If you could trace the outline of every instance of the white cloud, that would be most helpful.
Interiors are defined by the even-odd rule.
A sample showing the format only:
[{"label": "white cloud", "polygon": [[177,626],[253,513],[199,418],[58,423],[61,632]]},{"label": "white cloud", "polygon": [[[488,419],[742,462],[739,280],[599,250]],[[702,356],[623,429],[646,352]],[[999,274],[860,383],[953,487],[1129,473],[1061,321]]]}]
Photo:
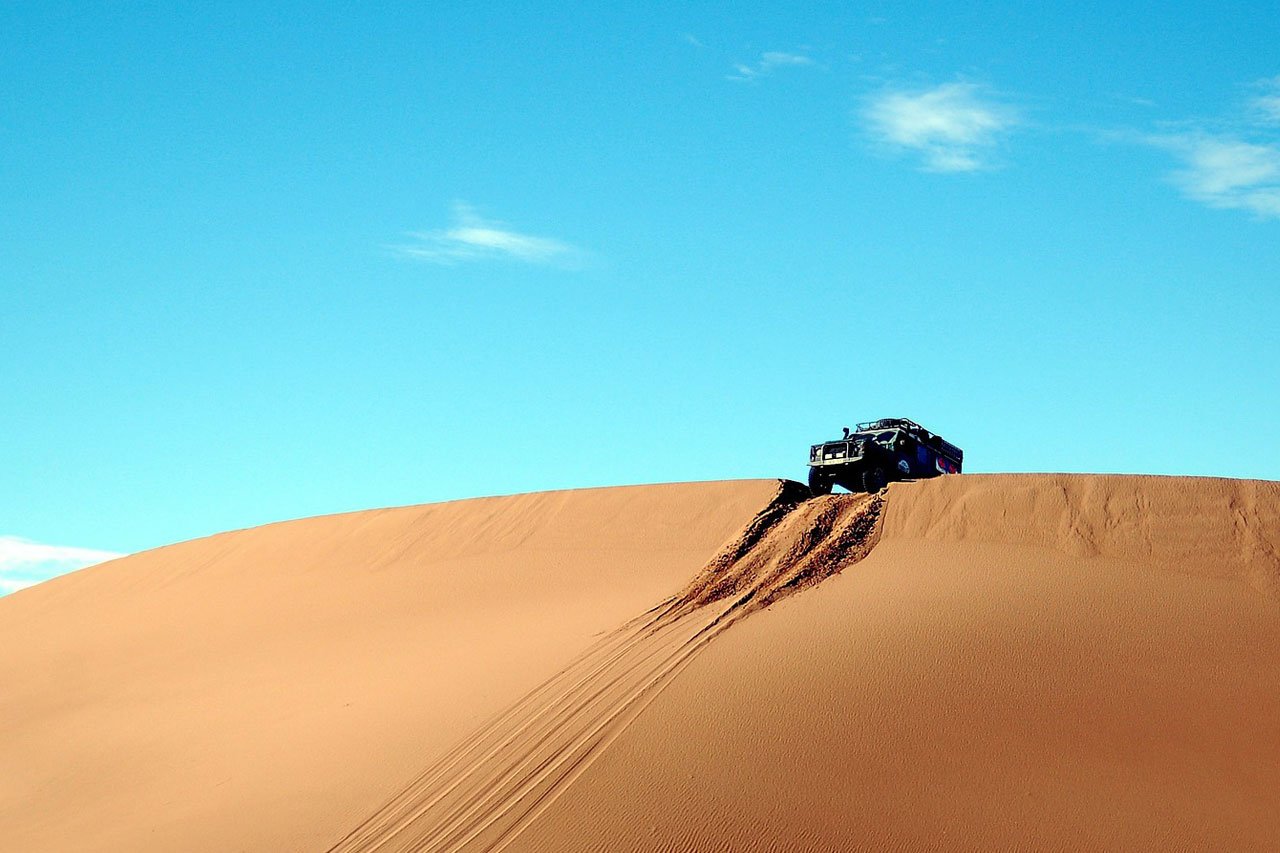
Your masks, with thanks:
[{"label": "white cloud", "polygon": [[1266,124],[1280,124],[1280,76],[1259,82],[1258,86],[1264,93],[1250,100],[1250,106],[1254,114],[1259,121]]},{"label": "white cloud", "polygon": [[778,67],[789,66],[801,66],[812,65],[813,61],[810,57],[800,54],[773,51],[763,53],[760,63],[760,67],[765,70],[771,70]]},{"label": "white cloud", "polygon": [[62,574],[102,562],[124,556],[118,553],[84,548],[43,544],[12,536],[0,536],[0,596],[21,589]]},{"label": "white cloud", "polygon": [[922,158],[922,166],[926,171],[947,172],[963,172],[981,169],[988,165],[988,155],[1006,132],[1018,123],[1012,110],[992,100],[983,87],[970,83],[948,83],[921,92],[887,91],[874,96],[865,108],[863,115],[874,138],[880,143],[895,149],[916,151]]},{"label": "white cloud", "polygon": [[1167,177],[1185,196],[1214,208],[1246,210],[1261,218],[1280,218],[1280,135],[1276,132],[1280,121],[1280,76],[1254,82],[1251,87],[1258,94],[1246,101],[1244,110],[1235,109],[1225,117],[1212,121],[1189,122],[1166,132],[1135,135],[1137,141],[1165,150],[1178,161],[1179,166]]},{"label": "white cloud", "polygon": [[1133,105],[1146,108],[1154,108],[1159,105],[1154,99],[1137,96],[1126,95],[1122,94],[1117,94],[1113,96],[1116,100]]},{"label": "white cloud", "polygon": [[1254,99],[1253,104],[1259,113],[1263,116],[1264,120],[1273,123],[1280,123],[1280,95],[1269,95],[1259,97]]},{"label": "white cloud", "polygon": [[454,223],[448,228],[432,231],[411,233],[414,243],[392,247],[401,256],[450,266],[462,262],[498,259],[509,259],[531,264],[574,266],[582,260],[583,251],[557,239],[518,233],[503,223],[482,219],[472,207],[464,203],[455,203],[454,208]]},{"label": "white cloud", "polygon": [[738,81],[751,81],[770,74],[779,68],[786,67],[809,66],[814,64],[812,59],[806,55],[776,51],[767,51],[762,54],[759,60],[752,64],[734,63],[735,74],[727,75],[727,79]]},{"label": "white cloud", "polygon": [[1216,208],[1245,209],[1263,217],[1280,217],[1280,145],[1245,142],[1233,137],[1194,133],[1148,137],[1148,142],[1172,152],[1182,162],[1182,168],[1172,173],[1171,179],[1187,196]]}]

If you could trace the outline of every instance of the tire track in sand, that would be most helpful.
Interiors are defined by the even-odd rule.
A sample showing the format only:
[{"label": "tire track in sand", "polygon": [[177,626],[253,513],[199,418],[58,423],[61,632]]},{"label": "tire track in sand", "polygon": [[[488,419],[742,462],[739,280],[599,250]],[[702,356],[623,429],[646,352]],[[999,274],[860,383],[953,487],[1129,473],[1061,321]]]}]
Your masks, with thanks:
[{"label": "tire track in sand", "polygon": [[708,643],[739,620],[781,598],[815,584],[866,556],[876,543],[884,500],[881,495],[832,495],[811,499],[802,485],[783,480],[772,501],[691,580],[684,590],[597,641],[565,668],[463,740],[330,849],[328,853],[501,850],[578,775]]}]

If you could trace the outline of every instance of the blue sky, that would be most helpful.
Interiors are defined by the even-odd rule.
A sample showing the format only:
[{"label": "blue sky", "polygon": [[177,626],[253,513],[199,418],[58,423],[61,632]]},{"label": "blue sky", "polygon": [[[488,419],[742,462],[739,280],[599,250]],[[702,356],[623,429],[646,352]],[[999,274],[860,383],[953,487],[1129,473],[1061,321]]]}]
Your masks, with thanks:
[{"label": "blue sky", "polygon": [[1280,478],[1280,344],[1280,19],[1273,4],[1128,4],[1056,10],[1017,4],[684,4],[680,9],[490,4],[137,6],[9,3],[0,12],[0,292],[4,296],[0,516],[0,592],[79,562],[271,520],[353,509],[565,487],[744,477],[803,477],[806,446],[861,418],[911,416],[963,446],[967,470],[1127,472]]}]

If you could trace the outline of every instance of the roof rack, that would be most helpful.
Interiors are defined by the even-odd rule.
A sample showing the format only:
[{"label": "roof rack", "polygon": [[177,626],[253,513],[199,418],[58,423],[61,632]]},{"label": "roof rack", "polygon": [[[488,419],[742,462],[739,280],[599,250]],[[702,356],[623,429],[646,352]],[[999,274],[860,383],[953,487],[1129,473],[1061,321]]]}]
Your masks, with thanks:
[{"label": "roof rack", "polygon": [[857,431],[863,431],[878,430],[898,428],[902,428],[921,432],[932,435],[930,431],[911,420],[902,418],[887,418],[869,422],[857,424]]}]

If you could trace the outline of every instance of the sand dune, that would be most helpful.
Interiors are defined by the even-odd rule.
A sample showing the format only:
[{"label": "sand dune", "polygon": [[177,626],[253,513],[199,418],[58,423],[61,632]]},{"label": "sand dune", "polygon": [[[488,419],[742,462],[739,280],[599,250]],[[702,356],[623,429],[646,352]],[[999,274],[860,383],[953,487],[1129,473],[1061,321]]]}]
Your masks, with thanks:
[{"label": "sand dune", "polygon": [[808,501],[795,486],[766,481],[607,489],[487,499],[302,520],[216,536],[119,560],[0,599],[0,839],[19,850],[758,850],[946,847],[1276,849],[1280,838],[1280,484],[1209,479],[1030,475],[956,477],[891,487],[885,497],[837,496]]}]

